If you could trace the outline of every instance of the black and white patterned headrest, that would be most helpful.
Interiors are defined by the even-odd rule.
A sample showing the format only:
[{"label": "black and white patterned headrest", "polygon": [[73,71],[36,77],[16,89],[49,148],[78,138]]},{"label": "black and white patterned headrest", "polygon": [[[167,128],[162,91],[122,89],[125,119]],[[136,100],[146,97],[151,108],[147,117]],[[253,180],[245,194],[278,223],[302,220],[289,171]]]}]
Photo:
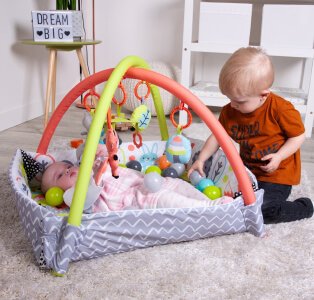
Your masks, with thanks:
[{"label": "black and white patterned headrest", "polygon": [[21,151],[23,162],[24,167],[27,177],[28,181],[30,182],[38,173],[42,173],[43,171],[43,166],[38,162],[34,159],[33,159],[31,155],[27,154],[26,152],[21,149]]}]

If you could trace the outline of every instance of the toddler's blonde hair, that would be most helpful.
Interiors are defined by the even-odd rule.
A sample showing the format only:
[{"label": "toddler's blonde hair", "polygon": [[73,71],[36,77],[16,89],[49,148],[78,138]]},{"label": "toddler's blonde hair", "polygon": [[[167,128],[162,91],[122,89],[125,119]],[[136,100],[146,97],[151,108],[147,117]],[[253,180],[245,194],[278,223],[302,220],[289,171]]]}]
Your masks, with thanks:
[{"label": "toddler's blonde hair", "polygon": [[272,86],[274,79],[274,72],[272,63],[269,57],[262,49],[253,47],[248,47],[244,48],[241,48],[234,52],[226,62],[221,70],[219,78],[219,86],[222,93],[229,96],[255,96],[260,94],[264,90],[268,89]]}]

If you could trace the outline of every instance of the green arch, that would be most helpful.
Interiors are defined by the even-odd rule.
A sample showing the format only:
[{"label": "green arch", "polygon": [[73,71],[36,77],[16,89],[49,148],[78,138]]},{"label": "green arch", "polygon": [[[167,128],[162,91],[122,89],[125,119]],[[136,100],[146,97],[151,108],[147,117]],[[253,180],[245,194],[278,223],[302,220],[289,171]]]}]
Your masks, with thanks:
[{"label": "green arch", "polygon": [[[150,68],[146,61],[139,57],[135,56],[128,56],[119,63],[110,76],[105,85],[99,100],[95,114],[88,133],[82,158],[80,168],[71,206],[68,221],[68,223],[74,226],[80,226],[84,206],[85,198],[87,193],[90,177],[85,175],[91,173],[99,139],[103,125],[106,119],[106,116],[116,89],[123,78],[124,75],[130,67],[140,67],[146,69],[150,69]],[[150,86],[160,128],[161,136],[162,140],[168,140],[168,130],[159,90],[156,86],[151,84]]]}]

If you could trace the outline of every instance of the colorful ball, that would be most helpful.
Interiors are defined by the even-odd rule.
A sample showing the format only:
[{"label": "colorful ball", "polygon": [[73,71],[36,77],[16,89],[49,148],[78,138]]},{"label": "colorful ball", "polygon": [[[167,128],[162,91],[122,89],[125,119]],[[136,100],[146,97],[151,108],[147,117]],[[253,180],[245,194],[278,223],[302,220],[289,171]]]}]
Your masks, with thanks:
[{"label": "colorful ball", "polygon": [[63,202],[63,196],[64,192],[61,188],[57,187],[53,187],[49,189],[48,190],[45,195],[45,199],[47,204],[51,206],[58,206],[62,204]]},{"label": "colorful ball", "polygon": [[207,178],[204,178],[200,180],[196,186],[196,188],[202,192],[203,192],[206,187],[212,186],[214,185],[213,181]]},{"label": "colorful ball", "polygon": [[126,163],[126,167],[134,170],[140,171],[142,170],[142,166],[140,162],[136,160],[131,160]]},{"label": "colorful ball", "polygon": [[194,171],[190,174],[189,179],[192,185],[197,186],[199,182],[203,179],[205,179],[205,177],[201,175],[200,174],[198,171]]},{"label": "colorful ball", "polygon": [[167,167],[164,171],[163,169],[162,175],[163,177],[167,177],[178,178],[179,177],[177,172],[174,168],[170,167],[168,169]]},{"label": "colorful ball", "polygon": [[218,198],[222,197],[222,193],[220,188],[216,186],[212,185],[214,186],[207,186],[203,191],[203,192],[206,196],[212,200],[214,200]]},{"label": "colorful ball", "polygon": [[162,156],[158,158],[156,162],[160,169],[163,170],[169,167],[170,167],[171,163],[168,160],[166,156],[167,155],[162,155]]},{"label": "colorful ball", "polygon": [[185,165],[180,163],[174,163],[170,166],[173,168],[177,171],[179,177],[181,177],[185,170]]},{"label": "colorful ball", "polygon": [[144,185],[146,189],[150,192],[154,193],[160,190],[162,185],[162,182],[163,178],[156,172],[151,172],[144,175]]},{"label": "colorful ball", "polygon": [[145,174],[151,173],[154,172],[159,174],[160,176],[161,172],[161,169],[157,166],[153,165],[148,167],[147,168],[145,172]]}]

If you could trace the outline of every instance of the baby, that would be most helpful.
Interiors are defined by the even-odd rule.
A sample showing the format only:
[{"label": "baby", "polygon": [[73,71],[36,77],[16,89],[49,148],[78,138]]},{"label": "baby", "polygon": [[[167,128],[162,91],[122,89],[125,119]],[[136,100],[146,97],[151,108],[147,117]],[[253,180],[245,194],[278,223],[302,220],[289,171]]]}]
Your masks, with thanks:
[{"label": "baby", "polygon": [[[108,166],[103,174],[99,185],[96,185],[93,174],[91,177],[83,211],[87,213],[106,211],[114,211],[128,209],[143,209],[166,208],[193,207],[207,207],[232,201],[233,199],[229,197],[223,197],[213,201],[209,199],[202,193],[190,184],[180,179],[176,179],[168,177],[163,178],[162,188],[158,192],[152,193],[147,190],[144,185],[144,175],[140,172],[130,169],[121,167],[118,168],[119,178],[113,178],[110,167]],[[79,168],[66,162],[55,162],[49,166],[43,174],[41,187],[44,194],[49,188],[57,186],[64,190],[64,201],[70,207],[78,174]],[[93,170],[98,169],[95,162]]]}]

